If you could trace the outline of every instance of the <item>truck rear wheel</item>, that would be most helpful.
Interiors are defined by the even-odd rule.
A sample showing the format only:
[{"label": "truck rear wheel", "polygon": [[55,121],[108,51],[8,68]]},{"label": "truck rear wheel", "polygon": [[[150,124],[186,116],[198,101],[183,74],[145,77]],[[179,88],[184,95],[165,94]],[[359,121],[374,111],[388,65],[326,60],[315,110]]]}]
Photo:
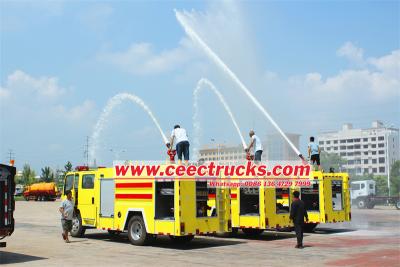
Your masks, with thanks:
[{"label": "truck rear wheel", "polygon": [[146,232],[146,228],[142,217],[140,216],[134,216],[129,220],[128,229],[128,237],[131,243],[131,244],[141,246],[146,244],[151,240],[151,236]]},{"label": "truck rear wheel", "polygon": [[85,228],[82,225],[82,221],[80,213],[75,214],[72,221],[72,225],[71,236],[76,237],[81,237],[83,236],[85,232]]},{"label": "truck rear wheel", "polygon": [[396,203],[396,209],[400,210],[400,199],[398,199]]},{"label": "truck rear wheel", "polygon": [[262,229],[247,228],[243,228],[242,231],[248,236],[249,236],[253,237],[258,236],[263,233],[264,230]]}]

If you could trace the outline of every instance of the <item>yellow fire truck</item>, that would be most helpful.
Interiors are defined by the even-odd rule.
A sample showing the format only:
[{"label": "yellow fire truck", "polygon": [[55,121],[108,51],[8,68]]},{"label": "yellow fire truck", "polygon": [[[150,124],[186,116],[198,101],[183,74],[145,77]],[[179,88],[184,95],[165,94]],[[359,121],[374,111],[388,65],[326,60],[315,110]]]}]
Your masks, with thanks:
[{"label": "yellow fire truck", "polygon": [[[312,186],[302,187],[278,188],[261,186],[251,187],[231,188],[229,198],[231,209],[232,232],[237,232],[240,228],[246,235],[256,235],[260,234],[265,230],[277,230],[288,229],[293,226],[289,218],[290,212],[290,205],[292,201],[292,193],[297,189],[300,193],[300,197],[304,201],[309,216],[309,220],[305,225],[305,231],[311,231],[320,223],[332,223],[348,221],[351,219],[350,198],[347,173],[332,173],[312,172],[310,180]],[[213,196],[210,196],[209,205],[214,206]]]},{"label": "yellow fire truck", "polygon": [[307,210],[309,218],[309,222],[305,226],[305,231],[313,231],[316,226],[320,223],[337,223],[351,220],[351,206],[349,182],[349,178],[348,173],[325,173],[318,171],[313,171],[311,178],[311,187],[306,187],[293,189],[291,191],[298,190]]},{"label": "yellow fire truck", "polygon": [[[86,167],[78,167],[77,171],[66,173],[63,194],[68,190],[72,191],[75,204],[75,215],[73,221],[73,228],[71,233],[75,238],[83,235],[86,229],[94,228],[106,230],[111,234],[115,234],[126,231],[131,243],[135,245],[143,245],[148,243],[158,235],[169,235],[174,241],[183,242],[190,241],[196,235],[230,231],[231,223],[229,213],[230,209],[227,195],[230,190],[220,189],[215,189],[216,205],[215,212],[209,213],[210,208],[207,204],[209,195],[207,181],[194,180],[187,177],[176,179],[156,177],[132,176],[128,171],[125,175],[116,174],[115,168],[98,168],[92,170]],[[164,170],[165,166],[161,166],[160,171]]]}]

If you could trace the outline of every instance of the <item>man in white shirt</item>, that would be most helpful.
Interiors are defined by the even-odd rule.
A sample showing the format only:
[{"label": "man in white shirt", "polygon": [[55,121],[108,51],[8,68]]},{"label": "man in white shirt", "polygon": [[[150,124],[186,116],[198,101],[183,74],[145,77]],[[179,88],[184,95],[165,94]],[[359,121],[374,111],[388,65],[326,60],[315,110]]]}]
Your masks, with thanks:
[{"label": "man in white shirt", "polygon": [[252,130],[250,130],[249,135],[251,139],[251,141],[247,148],[244,150],[248,153],[253,146],[254,148],[254,161],[256,162],[260,162],[263,150],[263,147],[261,141],[259,137],[254,134],[256,133]]},{"label": "man in white shirt", "polygon": [[170,143],[167,143],[167,148],[172,149],[174,142],[176,145],[176,149],[178,157],[179,163],[182,161],[182,157],[184,158],[185,162],[185,164],[188,164],[189,158],[189,148],[190,144],[189,143],[187,134],[185,129],[181,128],[180,125],[175,125],[173,130],[172,130]]},{"label": "man in white shirt", "polygon": [[61,220],[63,231],[62,235],[65,242],[68,243],[70,242],[68,236],[68,231],[69,233],[72,229],[72,224],[74,209],[74,204],[72,200],[72,194],[70,190],[69,190],[65,192],[65,193],[67,197],[61,204],[59,208],[60,214],[61,212]]}]

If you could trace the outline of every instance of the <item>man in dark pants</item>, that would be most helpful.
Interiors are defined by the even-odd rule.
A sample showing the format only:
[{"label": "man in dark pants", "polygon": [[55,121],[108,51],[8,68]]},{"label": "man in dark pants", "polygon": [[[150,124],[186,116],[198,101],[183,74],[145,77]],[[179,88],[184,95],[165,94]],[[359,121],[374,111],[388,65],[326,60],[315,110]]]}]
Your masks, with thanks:
[{"label": "man in dark pants", "polygon": [[308,216],[307,211],[306,211],[304,202],[300,199],[299,200],[299,195],[300,195],[298,191],[294,191],[293,194],[294,199],[291,205],[290,218],[293,221],[297,239],[297,244],[294,248],[303,248],[303,233],[304,217],[308,222]]},{"label": "man in dark pants", "polygon": [[174,144],[176,144],[176,148],[178,159],[178,163],[181,164],[182,160],[183,157],[186,165],[188,165],[189,157],[189,148],[190,144],[189,143],[187,134],[185,129],[181,128],[180,125],[175,125],[173,130],[172,130],[170,143],[167,143],[166,146],[170,149],[172,149]]}]

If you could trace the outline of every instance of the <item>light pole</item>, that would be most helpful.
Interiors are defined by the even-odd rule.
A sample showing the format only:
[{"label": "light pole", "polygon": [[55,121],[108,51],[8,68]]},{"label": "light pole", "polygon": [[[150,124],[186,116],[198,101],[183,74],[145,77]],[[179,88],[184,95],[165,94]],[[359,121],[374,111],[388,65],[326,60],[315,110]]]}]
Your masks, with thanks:
[{"label": "light pole", "polygon": [[392,126],[394,125],[388,125],[390,126],[385,125],[385,133],[386,145],[385,143],[386,149],[386,158],[385,156],[387,174],[388,195],[390,198],[391,194],[391,190],[390,177],[390,170],[389,153],[389,137],[391,132],[390,128],[394,127]]}]

